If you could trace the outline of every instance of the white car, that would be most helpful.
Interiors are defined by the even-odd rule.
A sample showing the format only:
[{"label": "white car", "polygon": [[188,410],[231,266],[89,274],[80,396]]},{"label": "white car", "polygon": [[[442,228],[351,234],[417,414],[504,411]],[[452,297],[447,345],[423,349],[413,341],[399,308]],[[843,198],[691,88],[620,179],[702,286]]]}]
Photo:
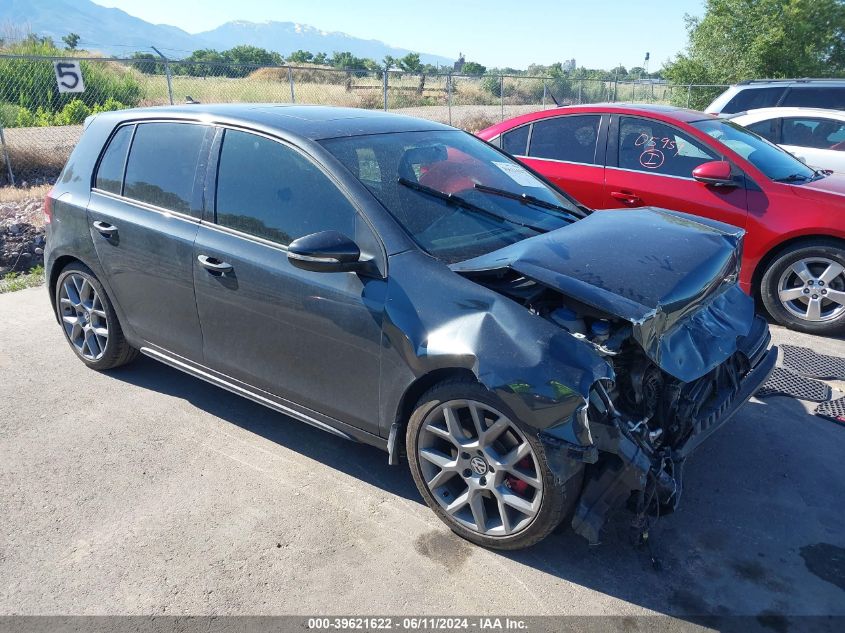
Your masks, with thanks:
[{"label": "white car", "polygon": [[845,111],[797,107],[774,107],[757,109],[731,116],[730,120],[747,128],[790,152],[813,168],[845,173]]}]

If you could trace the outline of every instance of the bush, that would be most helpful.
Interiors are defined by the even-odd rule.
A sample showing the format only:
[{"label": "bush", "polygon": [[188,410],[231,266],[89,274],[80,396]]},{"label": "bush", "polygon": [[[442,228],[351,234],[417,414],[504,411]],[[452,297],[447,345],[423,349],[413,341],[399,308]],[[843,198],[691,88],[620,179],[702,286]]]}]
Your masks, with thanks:
[{"label": "bush", "polygon": [[17,107],[14,122],[6,127],[40,127],[74,125],[81,125],[87,116],[103,112],[124,109],[126,105],[114,99],[110,98],[101,104],[96,104],[90,109],[82,100],[74,99],[64,106],[60,112],[53,113],[39,106],[34,113],[27,108]]},{"label": "bush", "polygon": [[[49,60],[18,59],[2,58],[0,64],[0,102],[8,102],[36,113],[40,109],[51,115],[61,112],[70,103],[77,100],[90,107],[97,103],[104,103],[110,98],[133,107],[140,101],[142,90],[133,71],[117,63],[80,60],[86,91],[79,94],[69,93],[59,94],[52,64]],[[18,55],[59,56],[65,54],[49,42],[29,40],[8,47],[5,52]],[[26,120],[26,115],[18,113],[14,119]]]},{"label": "bush", "polygon": [[53,125],[68,125],[81,124],[87,116],[91,113],[91,109],[79,99],[75,99],[65,105],[63,109],[53,117]]}]

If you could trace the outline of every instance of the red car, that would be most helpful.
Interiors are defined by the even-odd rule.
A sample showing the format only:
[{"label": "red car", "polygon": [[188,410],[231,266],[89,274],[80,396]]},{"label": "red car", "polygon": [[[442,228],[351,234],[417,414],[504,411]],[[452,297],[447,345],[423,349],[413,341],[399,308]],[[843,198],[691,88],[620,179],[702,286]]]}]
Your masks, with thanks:
[{"label": "red car", "polygon": [[771,316],[781,324],[818,335],[845,332],[845,176],[814,170],[785,151],[739,125],[700,112],[666,106],[617,104],[563,107],[520,116],[483,130],[478,136],[507,151],[589,207],[596,209],[653,206],[686,212],[735,225],[746,229],[740,283],[744,290],[758,296]]}]

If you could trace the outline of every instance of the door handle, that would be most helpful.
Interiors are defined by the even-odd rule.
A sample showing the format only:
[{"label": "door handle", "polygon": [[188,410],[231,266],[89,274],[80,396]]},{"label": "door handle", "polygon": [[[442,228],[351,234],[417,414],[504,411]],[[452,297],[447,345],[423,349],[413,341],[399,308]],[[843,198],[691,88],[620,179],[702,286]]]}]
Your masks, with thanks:
[{"label": "door handle", "polygon": [[638,196],[630,192],[618,191],[612,191],[610,194],[612,198],[619,200],[628,205],[638,205],[643,203],[642,199]]},{"label": "door handle", "polygon": [[116,226],[98,220],[93,222],[92,225],[95,230],[103,236],[108,238],[112,237],[116,235],[118,230]]},{"label": "door handle", "polygon": [[210,272],[214,274],[223,274],[231,272],[234,268],[231,264],[221,261],[215,258],[204,255],[198,255],[197,259],[202,266]]}]

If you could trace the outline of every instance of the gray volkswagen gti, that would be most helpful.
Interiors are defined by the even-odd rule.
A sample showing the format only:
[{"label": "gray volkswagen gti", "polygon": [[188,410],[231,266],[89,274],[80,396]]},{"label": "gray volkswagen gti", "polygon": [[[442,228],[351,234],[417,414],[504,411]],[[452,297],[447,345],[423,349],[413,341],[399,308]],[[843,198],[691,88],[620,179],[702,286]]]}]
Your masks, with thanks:
[{"label": "gray volkswagen gti", "polygon": [[333,434],[384,448],[392,465],[406,457],[421,495],[438,516],[461,537],[490,548],[511,549],[532,545],[568,519],[576,532],[596,543],[608,513],[626,504],[642,525],[679,505],[684,462],[698,445],[731,417],[769,375],[777,358],[765,323],[736,283],[744,232],[732,226],[657,208],[592,212],[532,171],[470,134],[437,123],[379,112],[323,107],[243,104],[154,108],[98,114],[86,121],[84,134],[44,205],[48,227],[45,259],[51,303],[70,347],[92,369],[109,370],[132,361],[139,352]]}]

